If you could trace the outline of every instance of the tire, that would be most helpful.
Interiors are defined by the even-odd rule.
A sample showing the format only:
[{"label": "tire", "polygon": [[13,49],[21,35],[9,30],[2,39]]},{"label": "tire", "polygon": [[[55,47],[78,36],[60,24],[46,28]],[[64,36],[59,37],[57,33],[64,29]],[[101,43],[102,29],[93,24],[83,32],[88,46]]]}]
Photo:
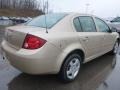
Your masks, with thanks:
[{"label": "tire", "polygon": [[111,65],[113,69],[115,68],[117,60],[116,59],[116,55],[111,64]]},{"label": "tire", "polygon": [[60,78],[62,81],[67,83],[72,81],[75,80],[75,79],[78,75],[81,67],[81,63],[82,59],[81,61],[81,56],[77,54],[72,54],[68,56],[63,64],[61,68],[61,70],[59,74]]},{"label": "tire", "polygon": [[114,45],[113,50],[112,49],[111,54],[115,55],[116,54],[117,54],[119,46],[119,40],[117,40]]}]

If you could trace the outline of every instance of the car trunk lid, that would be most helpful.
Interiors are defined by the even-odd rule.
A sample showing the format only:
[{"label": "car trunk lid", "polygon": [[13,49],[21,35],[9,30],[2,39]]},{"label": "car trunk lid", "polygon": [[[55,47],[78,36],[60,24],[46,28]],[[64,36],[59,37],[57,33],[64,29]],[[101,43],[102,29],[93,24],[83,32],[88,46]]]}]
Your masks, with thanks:
[{"label": "car trunk lid", "polygon": [[5,36],[5,40],[13,47],[17,49],[23,48],[22,47],[23,43],[27,34],[32,33],[33,34],[39,32],[43,33],[41,32],[45,33],[45,29],[43,28],[38,27],[26,26],[12,26],[14,27],[10,27],[6,28]]}]

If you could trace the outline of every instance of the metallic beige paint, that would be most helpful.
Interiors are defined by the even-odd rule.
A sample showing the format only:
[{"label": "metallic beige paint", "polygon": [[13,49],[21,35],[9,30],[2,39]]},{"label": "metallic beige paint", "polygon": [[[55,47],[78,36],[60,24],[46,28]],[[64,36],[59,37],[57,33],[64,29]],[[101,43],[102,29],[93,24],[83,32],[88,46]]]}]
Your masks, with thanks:
[{"label": "metallic beige paint", "polygon": [[[82,50],[84,54],[85,58],[83,63],[85,63],[108,52],[112,50],[116,40],[119,36],[117,33],[105,33],[99,32],[98,28],[97,27],[97,32],[76,32],[76,31],[73,25],[73,20],[75,17],[82,16],[89,16],[91,15],[86,15],[78,14],[74,13],[76,14],[71,14],[67,16],[59,22],[46,33],[45,28],[36,27],[30,26],[18,25],[20,26],[14,26],[6,28],[7,32],[6,30],[5,38],[2,43],[2,51],[5,52],[6,56],[12,65],[22,71],[26,73],[33,74],[57,74],[60,70],[61,66],[68,54],[75,50]],[[22,46],[23,43],[26,35],[28,33],[37,36],[46,40],[47,40],[47,43],[42,47],[36,50],[31,50],[23,49]],[[88,38],[86,41],[86,37]],[[93,18],[95,17],[93,16],[92,16]]]}]

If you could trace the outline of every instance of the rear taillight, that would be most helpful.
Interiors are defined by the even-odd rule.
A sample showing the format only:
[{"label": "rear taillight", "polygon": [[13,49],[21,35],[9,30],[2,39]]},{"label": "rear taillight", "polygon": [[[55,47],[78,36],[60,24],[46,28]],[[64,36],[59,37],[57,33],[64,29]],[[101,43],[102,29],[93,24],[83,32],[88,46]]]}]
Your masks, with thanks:
[{"label": "rear taillight", "polygon": [[46,42],[47,41],[39,37],[33,35],[27,34],[24,41],[23,46],[22,48],[27,49],[32,49],[30,50],[34,49],[37,49],[42,47]]}]

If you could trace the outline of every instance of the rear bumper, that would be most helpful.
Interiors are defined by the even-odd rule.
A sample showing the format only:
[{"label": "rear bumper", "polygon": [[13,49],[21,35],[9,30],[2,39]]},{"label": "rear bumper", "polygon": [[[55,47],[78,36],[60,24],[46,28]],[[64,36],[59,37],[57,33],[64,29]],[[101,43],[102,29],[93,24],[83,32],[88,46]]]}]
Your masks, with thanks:
[{"label": "rear bumper", "polygon": [[[39,50],[33,50],[35,51],[31,50],[32,51],[28,50],[30,51],[24,49],[18,50],[15,49],[9,46],[9,44],[5,41],[3,41],[1,45],[2,49],[2,50],[5,54],[7,59],[9,60],[10,64],[14,66],[16,68],[23,72],[30,74],[56,74],[60,71],[58,71],[59,69],[55,68],[59,66],[56,66],[57,58],[58,53],[59,55],[59,50],[55,49],[54,46],[51,45],[43,47]],[[46,51],[47,48],[49,48],[49,53],[47,52]]]}]

